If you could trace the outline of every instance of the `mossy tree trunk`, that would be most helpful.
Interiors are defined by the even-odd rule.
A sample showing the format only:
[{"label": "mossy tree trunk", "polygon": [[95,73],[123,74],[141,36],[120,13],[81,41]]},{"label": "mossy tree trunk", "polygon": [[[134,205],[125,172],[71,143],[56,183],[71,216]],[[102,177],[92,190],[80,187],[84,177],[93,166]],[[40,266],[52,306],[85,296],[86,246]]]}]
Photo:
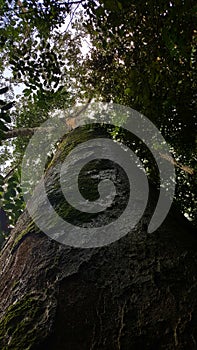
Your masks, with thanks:
[{"label": "mossy tree trunk", "polygon": [[[8,241],[1,252],[0,263],[1,278],[0,283],[0,348],[4,350],[8,349],[19,350],[33,349],[38,350],[107,350],[166,349],[196,349],[197,339],[197,286],[196,282],[197,260],[197,236],[188,222],[173,206],[163,225],[155,233],[147,234],[147,226],[153,211],[157,195],[153,187],[151,188],[147,210],[136,228],[119,240],[105,247],[88,249],[74,248],[60,244],[39,231],[26,211],[20,218]],[[53,204],[60,203],[59,188],[54,184],[53,170],[57,164],[61,162],[68,149],[89,137],[99,136],[99,131],[83,129],[79,134],[75,129],[63,142],[46,173],[46,179]],[[117,176],[117,171],[110,165],[115,181],[123,183],[117,200],[119,204],[124,202],[127,193],[121,171]],[[116,205],[112,211],[100,214],[99,220],[105,221],[106,217],[116,214]],[[76,215],[67,211],[65,215]],[[108,171],[106,163],[104,171]],[[84,174],[83,182],[87,179]],[[91,188],[87,190],[91,195]]]}]

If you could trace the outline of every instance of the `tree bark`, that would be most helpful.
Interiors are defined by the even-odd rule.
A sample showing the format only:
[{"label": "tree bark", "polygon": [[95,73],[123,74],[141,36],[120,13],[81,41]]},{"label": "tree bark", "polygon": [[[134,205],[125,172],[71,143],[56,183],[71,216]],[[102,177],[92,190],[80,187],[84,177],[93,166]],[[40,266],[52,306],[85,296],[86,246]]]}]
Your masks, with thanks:
[{"label": "tree bark", "polygon": [[[150,187],[149,201],[145,213],[137,226],[124,237],[107,246],[89,249],[75,248],[63,245],[51,239],[38,229],[26,211],[20,218],[8,241],[1,252],[0,261],[1,278],[0,283],[0,348],[4,350],[11,349],[58,350],[110,350],[163,349],[167,350],[178,349],[197,349],[197,288],[196,279],[197,257],[197,237],[192,226],[176,209],[173,205],[166,220],[158,230],[152,233],[147,233],[147,228],[156,203],[158,194],[152,185]],[[62,143],[45,175],[46,187],[55,208],[59,208],[61,200],[54,170],[69,149],[87,138],[103,136],[100,130],[89,130],[85,128],[80,133],[76,130],[70,133]],[[107,162],[103,171],[108,172],[108,165],[116,183],[120,183],[121,190],[115,204],[125,202],[127,191],[123,174]],[[118,212],[115,205],[112,210],[101,213],[90,219],[94,222],[105,222],[106,218],[116,216]],[[70,219],[82,219],[70,211]],[[87,174],[80,180],[85,182]],[[87,189],[91,196],[91,187]]]}]

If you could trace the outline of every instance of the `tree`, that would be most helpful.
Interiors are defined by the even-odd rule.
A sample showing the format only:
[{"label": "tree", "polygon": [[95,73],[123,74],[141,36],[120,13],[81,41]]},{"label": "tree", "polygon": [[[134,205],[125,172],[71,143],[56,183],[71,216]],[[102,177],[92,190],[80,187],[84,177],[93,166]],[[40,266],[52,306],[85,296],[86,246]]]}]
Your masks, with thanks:
[{"label": "tree", "polygon": [[[197,290],[195,280],[197,260],[196,251],[196,233],[189,222],[173,207],[165,222],[155,233],[147,234],[147,227],[157,199],[155,188],[151,186],[151,192],[149,204],[145,214],[135,229],[130,231],[125,237],[107,246],[89,249],[75,248],[60,244],[48,237],[38,229],[26,211],[20,218],[7,244],[2,251],[0,260],[1,276],[0,301],[1,305],[0,338],[1,349],[59,349],[104,349],[196,349],[196,294]],[[81,188],[85,197],[91,199],[97,196],[97,182],[111,174],[115,184],[120,190],[113,207],[94,216],[87,216],[68,207],[60,191],[57,176],[57,169],[70,148],[87,139],[106,135],[106,130],[79,128],[70,133],[63,141],[45,176],[46,191],[53,207],[62,217],[71,222],[98,224],[103,231],[102,224],[111,220],[115,220],[127,202],[127,183],[124,173],[114,163],[98,161],[97,165],[82,171],[80,180]],[[43,215],[43,204],[39,198],[38,205],[39,215]],[[92,150],[81,145],[84,156]],[[80,159],[76,157],[75,163],[80,163]]]},{"label": "tree", "polygon": [[[112,2],[108,1],[99,3],[82,1],[76,2],[55,3],[51,1],[46,2],[42,5],[28,0],[27,4],[4,5],[6,21],[2,22],[7,44],[2,46],[2,57],[12,70],[14,74],[14,83],[25,83],[24,97],[18,102],[11,114],[11,119],[15,127],[14,131],[8,130],[3,139],[19,135],[16,140],[4,142],[3,158],[10,157],[9,153],[10,145],[15,148],[13,167],[20,163],[29,138],[24,136],[32,133],[28,128],[38,127],[56,109],[62,109],[66,108],[80,98],[89,96],[89,90],[95,96],[127,105],[143,113],[156,124],[170,145],[177,171],[177,183],[176,198],[182,212],[188,215],[195,225],[196,219],[195,192],[196,182],[196,142],[195,101],[196,97],[195,86],[196,75],[195,66],[195,5],[191,3],[165,3],[161,2],[157,5],[150,1],[145,4],[120,1]],[[65,13],[73,18],[78,4],[84,5],[85,16],[81,22],[76,15],[75,35],[70,33],[66,30],[62,34],[60,29],[65,20]],[[91,56],[84,61],[80,54],[80,36],[86,35],[90,34],[92,45]],[[11,25],[10,15],[14,13],[15,19],[15,26]],[[11,50],[9,43],[12,37],[16,38]],[[121,130],[116,138],[124,137]],[[140,150],[139,143],[136,148],[139,156]],[[152,166],[146,166],[149,173]],[[80,23],[86,26],[80,27]],[[82,84],[77,83],[81,79]]]},{"label": "tree", "polygon": [[[195,349],[197,340],[196,327],[196,233],[193,226],[181,215],[174,204],[164,224],[151,234],[147,229],[158,199],[158,191],[153,181],[158,183],[158,169],[153,158],[143,149],[141,140],[130,135],[122,128],[111,125],[101,125],[81,127],[60,138],[45,164],[44,184],[50,204],[61,218],[80,227],[95,227],[105,236],[105,225],[109,222],[116,224],[116,220],[125,209],[129,195],[128,180],[123,169],[114,162],[99,159],[83,168],[79,177],[80,192],[87,201],[93,202],[99,199],[98,186],[101,180],[110,177],[117,189],[117,194],[110,206],[98,213],[85,213],[69,205],[63,196],[59,171],[68,153],[81,143],[81,157],[73,156],[75,165],[95,150],[90,147],[86,150],[84,141],[103,137],[118,140],[129,146],[135,146],[135,150],[149,174],[149,201],[145,212],[134,229],[129,228],[127,235],[109,245],[96,248],[73,247],[55,242],[60,233],[53,229],[56,223],[44,206],[41,181],[36,188],[37,195],[34,205],[38,217],[44,218],[46,225],[42,231],[36,224],[36,217],[32,218],[26,208],[21,216],[20,169],[25,149],[30,137],[51,114],[73,106],[74,102],[90,96],[129,105],[148,116],[163,133],[175,154],[174,164],[182,171],[191,169],[191,179],[184,177],[178,188],[177,199],[187,190],[190,197],[183,200],[182,211],[186,211],[187,205],[194,218],[193,171],[196,165],[192,158],[195,151],[195,126],[194,113],[195,49],[194,2],[153,2],[107,1],[49,1],[38,2],[30,1],[20,2],[1,1],[1,5],[4,12],[1,59],[13,72],[10,83],[2,86],[1,138],[3,150],[1,156],[3,163],[8,159],[8,138],[16,136],[13,164],[6,175],[0,177],[0,195],[6,214],[13,215],[12,221],[14,228],[2,248],[0,256],[1,279],[0,284],[0,346],[3,350],[12,349],[74,349]],[[80,53],[80,35],[89,34],[93,48],[90,55],[84,60]],[[13,106],[13,96],[7,96],[14,83],[22,83],[26,85],[22,98]],[[76,19],[75,34],[61,31],[67,14]],[[75,11],[79,3],[84,9],[82,21]],[[72,184],[73,172],[68,177],[68,187],[72,199]],[[120,228],[120,232],[129,225],[127,218]],[[187,100],[187,106],[182,110],[182,99]],[[53,235],[49,238],[45,233],[48,228]],[[65,233],[72,238],[73,231],[69,230]],[[136,200],[134,214],[139,211]],[[189,140],[185,130],[191,130]],[[49,138],[51,131],[44,134]]]}]

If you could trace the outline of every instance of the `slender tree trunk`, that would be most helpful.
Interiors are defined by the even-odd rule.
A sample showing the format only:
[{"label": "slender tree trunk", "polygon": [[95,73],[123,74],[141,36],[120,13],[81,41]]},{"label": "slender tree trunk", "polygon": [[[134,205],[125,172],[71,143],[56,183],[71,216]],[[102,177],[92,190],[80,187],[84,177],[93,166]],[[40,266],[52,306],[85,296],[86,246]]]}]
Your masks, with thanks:
[{"label": "slender tree trunk", "polygon": [[[145,213],[139,224],[124,237],[107,246],[89,249],[75,248],[63,245],[51,239],[39,230],[26,211],[20,218],[7,243],[2,250],[0,260],[0,348],[4,350],[10,349],[17,350],[33,349],[38,350],[94,350],[110,350],[163,349],[167,350],[178,349],[196,349],[197,339],[197,286],[196,282],[197,254],[197,237],[190,223],[173,207],[165,221],[159,229],[153,233],[147,233],[147,227],[157,199],[157,192],[151,187],[149,202]],[[46,174],[45,181],[47,190],[54,207],[61,209],[62,200],[56,183],[55,168],[60,164],[67,149],[88,138],[99,137],[100,130],[94,131],[85,129],[79,132],[75,129],[63,142]],[[116,204],[123,204],[127,195],[123,174],[108,162],[101,173],[111,171],[115,182],[122,186]],[[117,214],[115,205],[112,210],[91,219],[93,223],[98,219],[104,223],[106,218]],[[69,218],[77,220],[82,218],[71,212]],[[87,173],[81,177],[81,184],[86,183]],[[88,193],[94,197],[95,193],[91,193],[91,188],[86,184]],[[68,216],[67,210],[64,218]]]}]

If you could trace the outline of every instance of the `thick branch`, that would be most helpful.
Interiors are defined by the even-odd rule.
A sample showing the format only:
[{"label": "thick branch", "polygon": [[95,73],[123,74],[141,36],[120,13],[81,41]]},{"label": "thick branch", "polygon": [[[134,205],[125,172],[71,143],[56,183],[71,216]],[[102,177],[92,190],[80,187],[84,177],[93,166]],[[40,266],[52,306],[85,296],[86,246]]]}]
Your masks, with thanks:
[{"label": "thick branch", "polygon": [[[20,136],[23,137],[28,136],[32,136],[35,132],[40,131],[44,131],[48,132],[53,130],[55,128],[53,127],[34,127],[32,128],[19,128],[11,130],[8,131],[4,133],[4,140],[10,139],[13,138]],[[89,98],[86,104],[77,112],[75,112],[66,118],[65,117],[65,122],[69,130],[71,130],[75,128],[77,124],[79,118],[82,112],[84,112],[87,108],[92,98]]]},{"label": "thick branch", "polygon": [[31,136],[39,129],[41,128],[37,127],[34,127],[36,128],[19,128],[7,131],[6,133],[5,131],[4,138],[5,140],[13,138],[20,136],[24,137],[27,136]]}]

